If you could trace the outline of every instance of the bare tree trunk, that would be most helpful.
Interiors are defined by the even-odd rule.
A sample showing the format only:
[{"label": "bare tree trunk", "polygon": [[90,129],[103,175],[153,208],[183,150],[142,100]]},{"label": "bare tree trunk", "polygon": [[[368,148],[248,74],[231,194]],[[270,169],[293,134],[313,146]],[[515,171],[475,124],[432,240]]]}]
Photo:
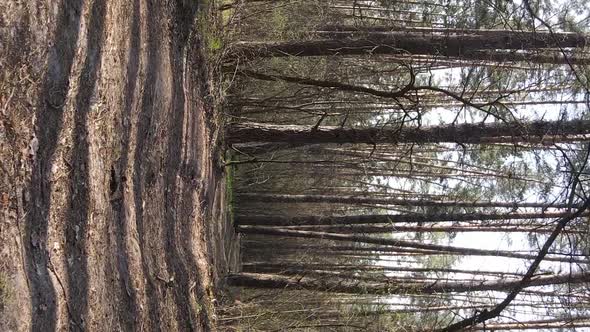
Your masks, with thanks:
[{"label": "bare tree trunk", "polygon": [[549,34],[538,33],[530,34],[525,38],[520,37],[518,33],[504,32],[500,31],[483,35],[445,35],[395,31],[386,33],[373,33],[360,38],[342,38],[281,42],[239,42],[234,45],[233,53],[242,55],[263,57],[300,56],[358,55],[367,54],[393,54],[408,53],[416,55],[439,55],[462,58],[466,55],[473,56],[475,51],[488,50],[533,50],[549,48],[576,48],[585,46],[588,38],[582,34],[565,34],[559,39],[552,38]]},{"label": "bare tree trunk", "polygon": [[515,210],[519,208],[569,208],[570,205],[563,203],[525,202],[476,201],[438,200],[416,199],[389,197],[353,196],[319,195],[298,195],[276,194],[264,194],[258,193],[254,194],[242,193],[235,197],[241,202],[287,203],[330,203],[353,204],[373,204],[388,205],[411,206],[453,207],[472,207],[509,208]]},{"label": "bare tree trunk", "polygon": [[315,269],[355,271],[411,272],[430,273],[453,273],[479,275],[491,275],[503,277],[509,276],[520,277],[524,274],[498,271],[473,270],[469,270],[445,268],[421,268],[394,266],[365,265],[345,264],[330,264],[316,263],[318,264],[281,263],[253,262],[255,263],[247,263],[243,264],[243,272],[260,273],[278,273],[281,271],[291,269],[302,271]]},{"label": "bare tree trunk", "polygon": [[232,144],[254,142],[283,142],[292,144],[355,143],[375,144],[390,143],[394,144],[403,143],[458,143],[471,144],[488,143],[487,139],[495,137],[510,137],[509,142],[527,142],[532,137],[541,138],[548,136],[559,136],[571,137],[571,141],[583,141],[588,139],[585,135],[590,133],[590,121],[584,120],[573,120],[571,121],[537,121],[526,123],[502,123],[447,125],[423,127],[407,126],[395,128],[346,128],[331,126],[322,126],[315,128],[299,125],[277,125],[265,123],[237,123],[230,126],[227,132],[227,141]]},{"label": "bare tree trunk", "polygon": [[430,27],[411,27],[389,26],[372,26],[360,27],[352,25],[325,25],[316,28],[316,32],[323,33],[341,32],[342,33],[355,33],[359,35],[375,33],[395,33],[399,34],[414,33],[425,35],[436,34],[443,36],[449,35],[454,36],[468,35],[477,36],[488,36],[494,38],[499,38],[510,39],[516,41],[529,39],[529,38],[541,40],[551,40],[554,38],[558,40],[578,39],[581,41],[589,39],[587,35],[574,32],[555,32],[552,34],[546,31],[532,31],[516,30],[494,29],[481,29]]},{"label": "bare tree trunk", "polygon": [[[362,243],[383,245],[406,248],[411,248],[444,252],[465,255],[492,256],[523,259],[535,259],[538,255],[525,254],[501,250],[490,250],[460,247],[432,244],[393,239],[347,234],[342,234],[293,230],[280,229],[268,227],[242,226],[238,228],[238,232],[252,234],[259,234],[280,236],[304,238],[312,238]],[[588,263],[588,260],[571,258],[572,257],[546,257],[545,260],[550,261]]]},{"label": "bare tree trunk", "polygon": [[[430,233],[435,232],[455,233],[474,232],[489,232],[512,233],[550,233],[554,230],[546,227],[529,227],[522,225],[504,225],[482,226],[410,226],[380,225],[361,225],[357,226],[349,225],[330,225],[326,226],[315,226],[291,228],[289,229],[332,232],[344,234],[374,234],[400,232]],[[569,234],[587,234],[582,231],[570,230]]]},{"label": "bare tree trunk", "polygon": [[[239,215],[235,217],[235,222],[240,225],[277,226],[337,225],[354,225],[375,224],[384,223],[388,224],[397,223],[424,223],[437,222],[460,221],[495,220],[548,219],[565,217],[569,213],[563,212],[541,212],[539,213],[472,213],[452,214],[448,213],[432,214],[427,214],[369,215],[335,216],[304,216],[294,217],[272,216],[255,216],[249,215],[243,216]],[[584,216],[589,215],[586,212]]]},{"label": "bare tree trunk", "polygon": [[[391,294],[428,294],[458,292],[487,291],[508,291],[518,284],[521,280],[503,280],[468,282],[462,282],[444,281],[439,283],[421,282],[410,283],[362,282],[355,280],[345,280],[337,278],[314,278],[298,276],[294,277],[269,274],[245,273],[231,274],[226,279],[229,285],[254,288],[297,289],[341,293],[382,295]],[[590,280],[590,275],[586,273],[578,273],[553,276],[540,276],[532,279],[527,286],[539,286],[572,283],[582,283]]]}]

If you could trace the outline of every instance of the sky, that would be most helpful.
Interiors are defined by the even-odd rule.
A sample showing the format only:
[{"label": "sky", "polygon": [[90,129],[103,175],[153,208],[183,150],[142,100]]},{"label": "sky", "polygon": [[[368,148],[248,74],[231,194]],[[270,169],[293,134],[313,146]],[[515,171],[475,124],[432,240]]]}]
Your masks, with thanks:
[{"label": "sky", "polygon": [[[463,247],[494,250],[512,250],[537,251],[539,246],[532,246],[526,234],[514,233],[465,232],[459,233],[452,240],[441,243],[459,247]],[[453,265],[453,268],[469,270],[488,270],[510,272],[526,272],[531,262],[528,260],[496,257],[466,256]],[[564,113],[574,117],[579,116],[581,109],[576,105],[526,105],[518,107],[515,113],[520,118],[533,119],[556,120],[560,119]],[[423,125],[437,125],[443,123],[451,123],[456,116],[457,109],[436,108],[423,115]],[[442,85],[456,86],[460,84],[461,69],[452,69],[436,70],[431,73],[434,79]],[[552,316],[545,316],[546,308],[519,308],[518,312],[514,312],[509,315],[512,319],[523,321],[535,319],[552,318]],[[570,270],[569,264],[565,263],[543,261],[540,268],[544,270],[566,273]],[[469,114],[465,111],[466,116],[460,117],[460,121],[472,122],[483,120],[482,114]],[[558,97],[562,100],[583,100],[583,96],[565,91]],[[525,201],[541,201],[544,199],[533,191],[528,191]],[[524,299],[541,301],[542,297],[529,295],[520,295],[514,302]],[[553,167],[557,167],[558,162],[552,154],[545,153],[545,157]],[[533,164],[532,154],[525,154],[523,159],[512,161]],[[389,178],[384,181],[395,187],[399,187],[401,179]],[[554,187],[551,193],[553,198],[562,196],[562,188]],[[499,298],[504,298],[507,294],[500,292],[485,292],[485,294]],[[407,299],[392,298],[385,302],[391,303],[406,303]],[[377,264],[387,266],[400,265],[389,261],[378,261]],[[526,99],[539,100],[546,96],[530,94]],[[533,288],[539,290],[551,291],[551,286]],[[473,276],[455,274],[455,278],[469,278]],[[432,189],[431,193],[441,193],[439,189]],[[485,197],[481,199],[500,200],[493,197]],[[409,235],[395,234],[396,238],[403,237]],[[545,237],[541,235],[540,240],[544,241]],[[458,159],[458,153],[456,153],[454,159]],[[473,313],[468,312],[463,314],[468,315]],[[489,117],[488,122],[494,120]]]}]

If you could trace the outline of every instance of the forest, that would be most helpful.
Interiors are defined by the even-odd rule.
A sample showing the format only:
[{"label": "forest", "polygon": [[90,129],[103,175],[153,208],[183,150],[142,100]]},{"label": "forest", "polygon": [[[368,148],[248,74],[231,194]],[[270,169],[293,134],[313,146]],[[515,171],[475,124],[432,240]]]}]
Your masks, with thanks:
[{"label": "forest", "polygon": [[590,331],[590,0],[0,0],[0,331],[106,331],[267,331],[319,332]]},{"label": "forest", "polygon": [[224,138],[227,149],[224,164],[230,176],[231,216],[241,240],[241,269],[226,276],[226,284],[237,293],[235,301],[220,307],[219,328],[231,331],[565,331],[582,331],[590,328],[589,158],[590,154],[590,54],[587,47],[590,10],[587,1],[523,0],[239,0],[218,6],[226,24],[220,66],[224,83],[223,108],[227,123]]}]

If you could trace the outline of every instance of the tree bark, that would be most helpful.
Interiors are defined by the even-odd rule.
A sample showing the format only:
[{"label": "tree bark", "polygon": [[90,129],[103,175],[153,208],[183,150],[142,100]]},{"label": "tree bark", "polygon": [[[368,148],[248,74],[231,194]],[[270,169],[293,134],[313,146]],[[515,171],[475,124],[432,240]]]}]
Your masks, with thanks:
[{"label": "tree bark", "polygon": [[482,50],[534,50],[552,48],[580,48],[586,45],[588,37],[582,34],[563,34],[562,38],[552,38],[548,33],[540,33],[530,34],[523,38],[518,33],[500,31],[483,35],[454,35],[430,34],[410,32],[394,32],[384,33],[370,33],[360,38],[339,38],[281,42],[237,42],[232,50],[232,54],[256,57],[307,56],[382,54],[438,55],[461,58],[466,57],[472,57]]},{"label": "tree bark", "polygon": [[354,196],[320,195],[299,195],[277,194],[262,194],[258,193],[254,194],[244,193],[236,194],[236,199],[241,202],[281,203],[329,203],[352,204],[372,204],[387,205],[410,206],[454,207],[509,208],[515,210],[519,208],[567,208],[572,207],[568,204],[562,203],[528,202],[510,202],[488,201],[476,201],[438,200],[416,199],[388,197]]},{"label": "tree bark", "polygon": [[[471,213],[453,214],[449,213],[429,214],[368,215],[336,216],[300,216],[296,217],[239,215],[234,218],[236,224],[241,225],[276,226],[296,226],[329,225],[360,225],[371,224],[422,223],[458,221],[497,220],[547,219],[565,217],[568,213],[564,212],[560,213],[556,212],[541,212],[539,213]],[[584,216],[588,216],[587,212]]]},{"label": "tree bark", "polygon": [[[354,143],[377,144],[389,143],[393,144],[402,143],[453,143],[472,144],[487,143],[486,139],[498,137],[510,137],[512,143],[528,142],[530,138],[541,138],[549,136],[560,137],[571,137],[571,141],[583,141],[588,140],[588,136],[579,136],[590,134],[590,120],[573,120],[571,121],[537,121],[525,123],[499,123],[448,125],[415,127],[416,126],[406,126],[399,128],[345,128],[334,126],[322,126],[315,128],[299,125],[277,125],[266,123],[237,123],[230,125],[227,134],[227,141],[232,144],[255,142],[281,142],[293,144]],[[548,141],[542,141],[547,144],[552,142]]]},{"label": "tree bark", "polygon": [[307,269],[321,269],[333,271],[333,270],[356,271],[401,272],[437,273],[453,273],[477,275],[491,275],[503,277],[508,276],[515,276],[520,277],[524,274],[498,271],[470,270],[444,268],[421,268],[396,266],[363,265],[345,264],[341,264],[307,263],[309,264],[256,262],[254,263],[246,263],[242,265],[243,272],[260,273],[271,273],[273,274],[280,273],[280,271],[292,269],[303,271]]},{"label": "tree bark", "polygon": [[487,36],[498,38],[519,39],[537,38],[547,40],[554,38],[558,40],[566,40],[569,38],[575,38],[588,39],[587,35],[574,32],[559,32],[552,34],[546,31],[533,31],[517,30],[495,29],[480,29],[458,28],[428,27],[411,27],[389,26],[372,26],[360,27],[352,25],[343,25],[333,24],[316,27],[316,32],[322,33],[339,32],[345,32],[362,34],[365,33],[390,33],[394,32],[401,33],[415,33],[427,35],[434,34],[439,34],[443,36],[450,35],[464,35]]},{"label": "tree bark", "polygon": [[[514,233],[550,233],[554,230],[546,227],[535,227],[520,225],[503,225],[481,226],[427,226],[415,226],[375,225],[329,225],[327,226],[318,226],[290,228],[290,229],[331,232],[343,234],[374,234],[407,232],[424,233],[440,232],[451,233],[479,232]],[[573,230],[569,234],[586,234],[586,232]]]},{"label": "tree bark", "polygon": [[[278,255],[289,254],[303,254],[308,257],[317,256],[317,257],[326,256],[357,256],[380,257],[378,256],[412,257],[428,255],[449,255],[449,252],[442,250],[405,248],[396,246],[386,245],[377,246],[333,245],[286,245],[278,246],[274,245],[253,247],[246,245],[245,251],[249,253],[252,252],[267,252],[270,250]],[[555,261],[570,262],[572,257],[583,257],[583,254],[573,254],[557,251],[547,253],[556,256]],[[478,256],[479,254],[475,252],[463,252],[461,256]],[[508,253],[525,254],[527,252],[510,252]],[[339,233],[330,233],[334,235]]]},{"label": "tree bark", "polygon": [[[523,259],[535,259],[538,255],[525,254],[501,250],[490,250],[462,247],[458,247],[401,240],[348,234],[342,234],[281,229],[269,227],[241,226],[236,230],[241,233],[270,235],[290,237],[322,239],[372,244],[384,245],[405,248],[411,248],[451,253],[462,255],[492,256]],[[545,260],[573,263],[573,262],[582,263],[588,263],[588,260],[565,257],[546,257]]]},{"label": "tree bark", "polygon": [[[429,282],[402,283],[361,282],[354,280],[344,280],[336,278],[320,278],[284,276],[269,274],[247,273],[231,274],[226,279],[229,285],[234,286],[257,288],[285,289],[287,288],[340,293],[381,295],[394,294],[428,294],[458,292],[487,291],[508,291],[520,282],[520,280],[503,280],[468,282],[460,282],[446,281],[434,284]],[[527,286],[540,286],[570,283],[581,283],[590,281],[590,273],[578,273],[553,276],[540,276],[532,279]]]}]

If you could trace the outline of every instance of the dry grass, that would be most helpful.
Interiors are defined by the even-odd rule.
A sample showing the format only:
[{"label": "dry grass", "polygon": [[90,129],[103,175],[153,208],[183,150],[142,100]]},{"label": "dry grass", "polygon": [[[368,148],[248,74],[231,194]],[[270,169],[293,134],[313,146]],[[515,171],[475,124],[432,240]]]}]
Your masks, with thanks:
[{"label": "dry grass", "polygon": [[[9,304],[11,299],[13,295],[11,291],[7,276],[1,273],[0,274],[0,317],[5,317],[7,305]],[[0,320],[0,326],[2,326],[2,322]]]}]

